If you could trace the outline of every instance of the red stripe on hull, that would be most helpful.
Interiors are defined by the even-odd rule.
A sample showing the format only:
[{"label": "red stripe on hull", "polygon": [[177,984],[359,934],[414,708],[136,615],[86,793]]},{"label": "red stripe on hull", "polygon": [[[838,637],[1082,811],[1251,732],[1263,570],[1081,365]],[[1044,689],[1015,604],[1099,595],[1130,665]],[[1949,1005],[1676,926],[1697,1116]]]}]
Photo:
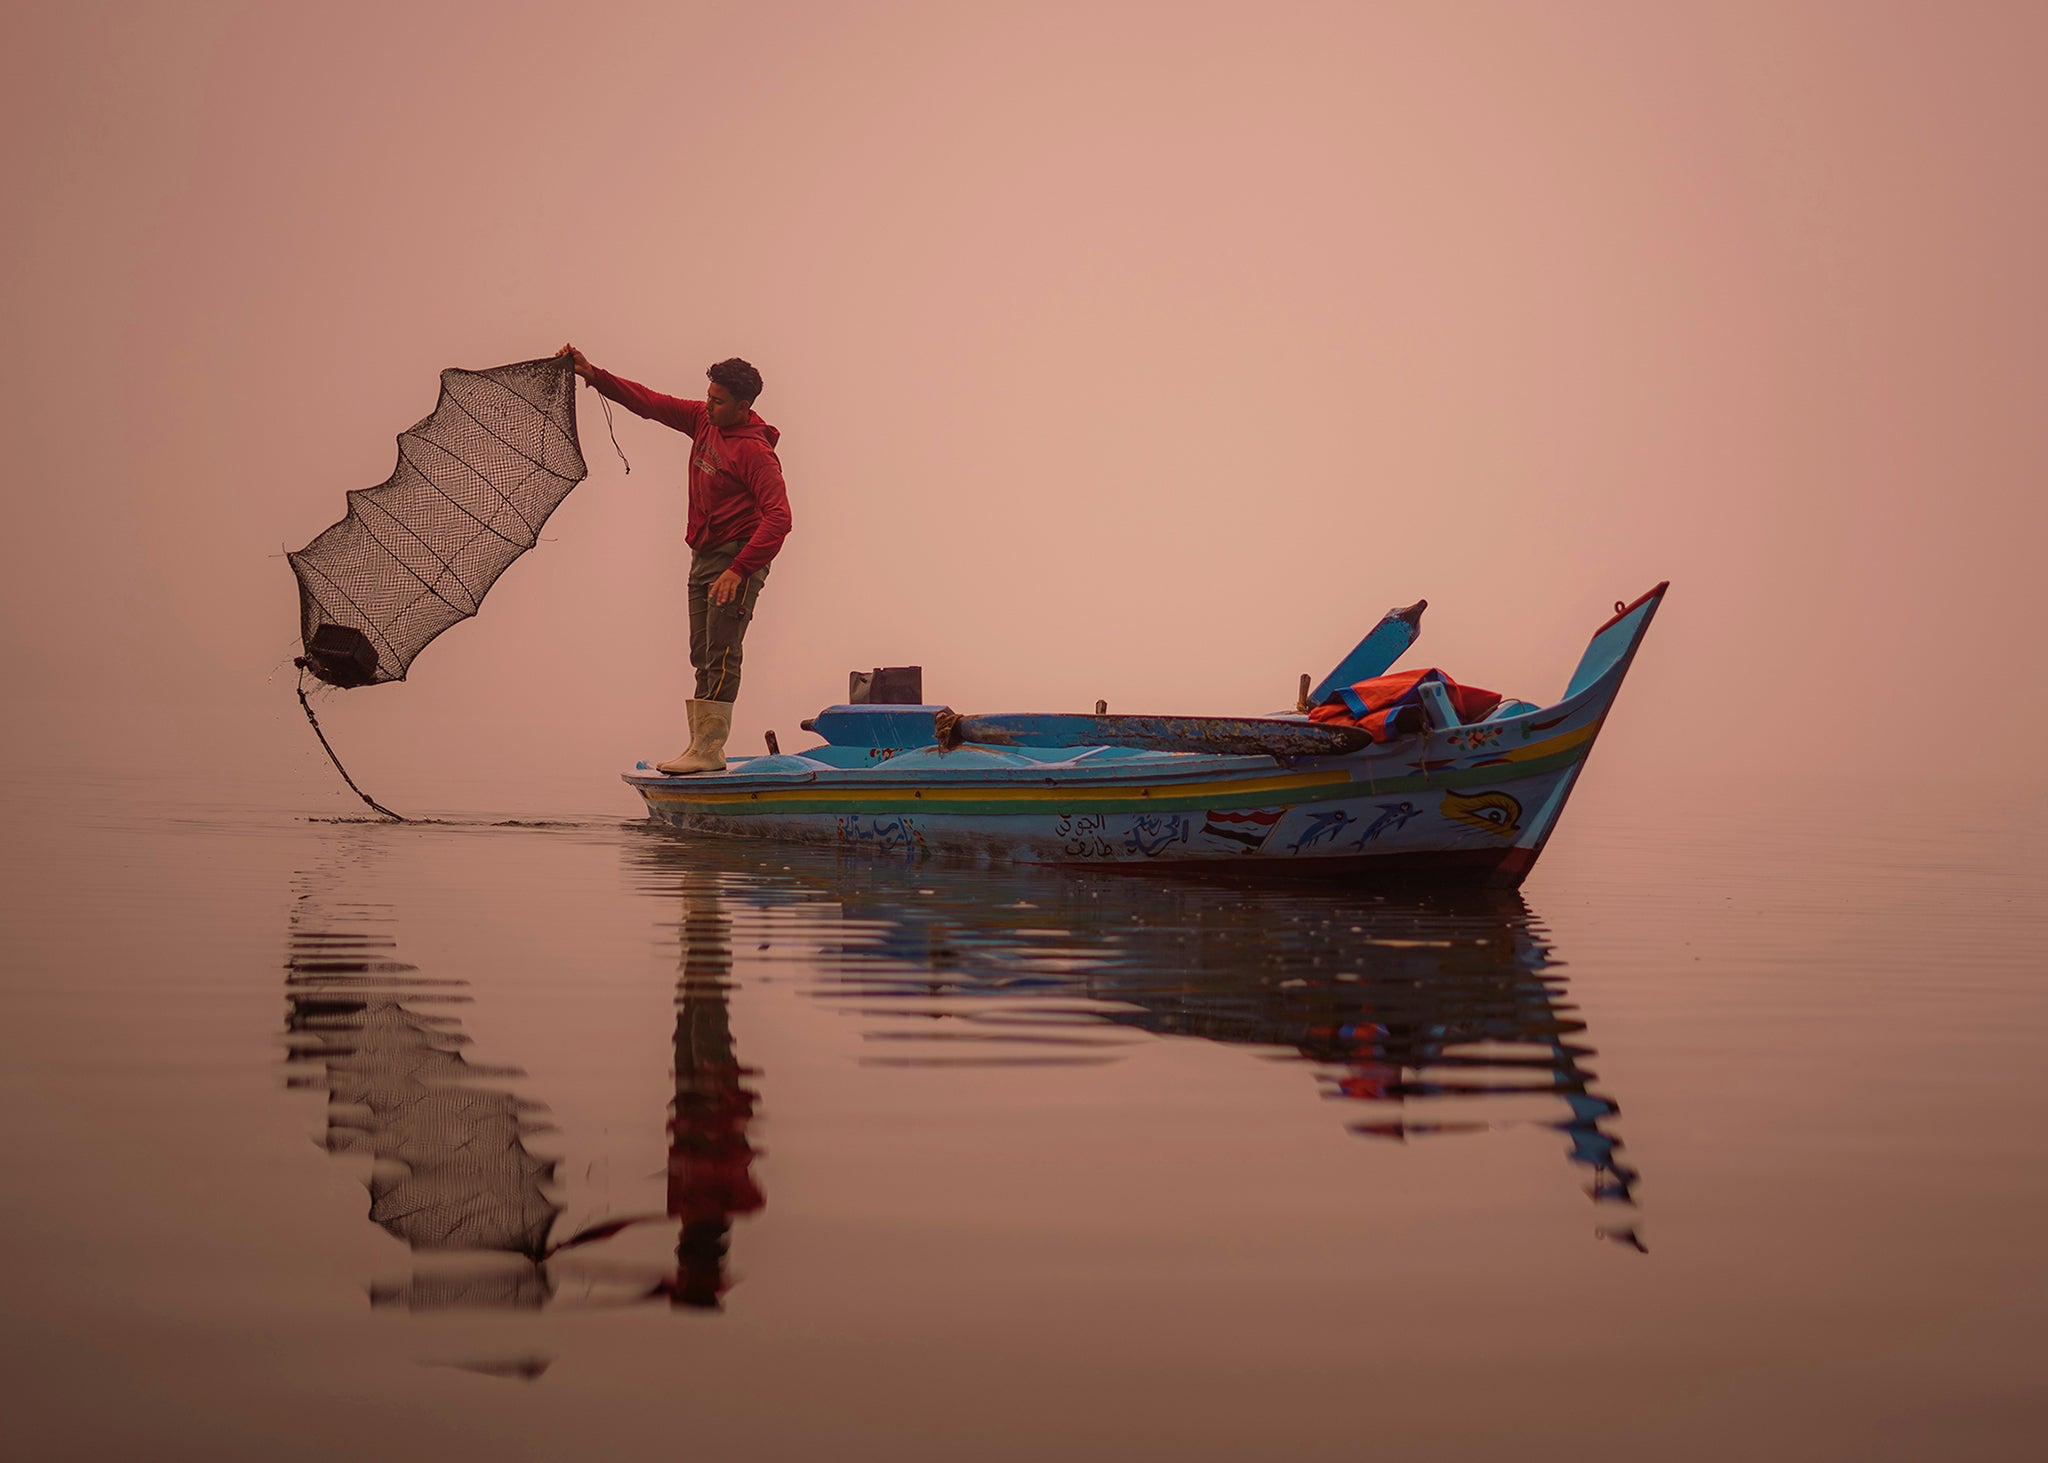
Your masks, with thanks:
[{"label": "red stripe on hull", "polygon": [[1596,636],[1617,623],[1642,605],[1666,592],[1669,587],[1669,581],[1663,581],[1647,592],[1627,604],[1618,604],[1616,612],[1594,632]]}]

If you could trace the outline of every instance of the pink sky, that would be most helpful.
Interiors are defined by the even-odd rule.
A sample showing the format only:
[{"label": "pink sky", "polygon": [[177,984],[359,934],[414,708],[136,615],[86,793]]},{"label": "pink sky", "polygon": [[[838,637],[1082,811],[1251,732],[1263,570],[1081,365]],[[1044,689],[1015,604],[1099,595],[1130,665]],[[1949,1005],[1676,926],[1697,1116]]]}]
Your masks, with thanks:
[{"label": "pink sky", "polygon": [[[395,434],[432,408],[437,370],[534,357],[572,338],[598,363],[676,394],[699,394],[705,362],[740,353],[762,367],[797,518],[753,630],[733,749],[842,697],[848,668],[922,662],[929,696],[964,709],[1276,710],[1390,605],[1429,597],[1423,662],[1538,701],[1553,696],[1611,601],[1675,581],[1601,757],[1632,788],[1786,753],[1865,773],[1921,759],[2003,773],[2044,711],[2037,597],[2048,423],[2040,403],[2048,310],[2047,9],[2036,5],[502,5],[58,7],[16,15],[0,74],[9,201],[1,285],[10,521],[0,552],[12,743],[125,746],[143,729],[221,763],[271,750],[302,769],[309,801],[334,790],[288,693],[297,600],[282,550],[300,546],[392,468]],[[583,443],[593,471],[483,609],[424,653],[409,685],[332,697],[323,715],[375,790],[433,801],[463,773],[544,768],[612,801],[616,766],[682,745],[684,439],[624,417],[625,477],[586,393]]]}]

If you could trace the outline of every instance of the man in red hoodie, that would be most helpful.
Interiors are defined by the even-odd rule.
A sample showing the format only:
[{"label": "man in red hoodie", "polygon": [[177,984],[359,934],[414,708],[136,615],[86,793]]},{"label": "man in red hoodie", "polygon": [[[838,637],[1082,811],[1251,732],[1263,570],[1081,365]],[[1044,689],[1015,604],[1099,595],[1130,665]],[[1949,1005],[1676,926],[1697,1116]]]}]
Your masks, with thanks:
[{"label": "man in red hoodie", "polygon": [[693,551],[689,579],[690,653],[696,676],[694,698],[687,703],[692,744],[657,770],[672,775],[722,770],[733,705],[739,687],[744,635],[771,562],[791,528],[791,512],[776,450],[779,432],[751,409],[764,384],[758,371],[743,359],[727,359],[709,367],[704,401],[669,397],[595,367],[571,344],[556,354],[570,357],[575,372],[607,398],[640,415],[682,431],[693,440],[688,472],[689,501],[686,540]]}]

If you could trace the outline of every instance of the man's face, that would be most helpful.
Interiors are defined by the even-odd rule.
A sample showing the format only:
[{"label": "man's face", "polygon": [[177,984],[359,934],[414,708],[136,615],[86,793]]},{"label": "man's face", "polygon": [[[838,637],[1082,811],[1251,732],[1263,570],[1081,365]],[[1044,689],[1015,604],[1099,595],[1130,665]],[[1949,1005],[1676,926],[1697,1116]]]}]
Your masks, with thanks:
[{"label": "man's face", "polygon": [[750,403],[740,401],[716,381],[708,382],[706,394],[706,411],[712,425],[722,430],[735,428],[746,423],[750,408]]}]

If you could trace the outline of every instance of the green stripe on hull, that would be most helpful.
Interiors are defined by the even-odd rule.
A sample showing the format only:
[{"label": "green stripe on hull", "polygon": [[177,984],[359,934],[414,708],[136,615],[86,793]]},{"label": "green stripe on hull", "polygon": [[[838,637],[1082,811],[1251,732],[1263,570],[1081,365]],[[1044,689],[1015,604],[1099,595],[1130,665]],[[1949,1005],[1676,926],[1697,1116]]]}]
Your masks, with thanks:
[{"label": "green stripe on hull", "polygon": [[1591,738],[1559,753],[1499,765],[1393,777],[1315,784],[1294,788],[1176,793],[1168,787],[1119,797],[1088,795],[1096,790],[1080,787],[1046,789],[1040,796],[981,799],[958,795],[924,796],[924,790],[871,787],[793,797],[777,789],[770,796],[726,794],[714,801],[672,795],[642,783],[635,784],[649,801],[665,811],[685,812],[698,816],[743,818],[762,815],[867,813],[872,811],[919,812],[927,816],[1046,816],[1065,812],[1112,813],[1175,812],[1301,805],[1404,793],[1470,787],[1502,787],[1567,768],[1586,758]]}]

